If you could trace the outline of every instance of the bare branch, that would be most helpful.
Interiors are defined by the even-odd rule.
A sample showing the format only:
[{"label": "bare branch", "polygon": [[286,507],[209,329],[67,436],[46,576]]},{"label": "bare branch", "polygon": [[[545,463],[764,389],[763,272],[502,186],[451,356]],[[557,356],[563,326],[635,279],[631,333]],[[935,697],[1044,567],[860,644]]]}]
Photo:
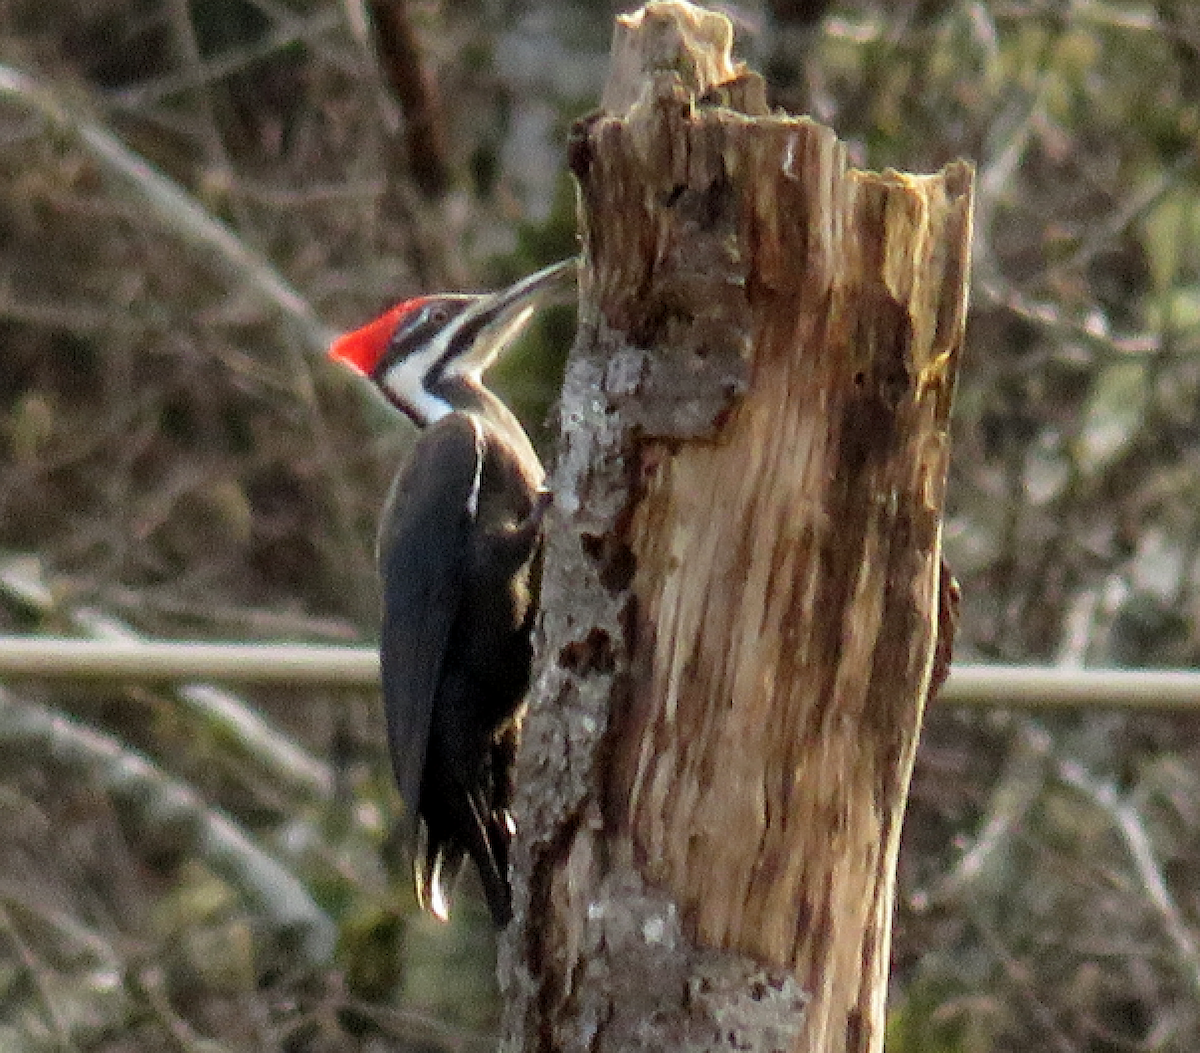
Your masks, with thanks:
[{"label": "bare branch", "polygon": [[420,43],[405,0],[373,0],[369,5],[383,71],[403,110],[409,171],[414,182],[426,197],[437,198],[449,188],[450,174],[444,116],[435,81],[425,62]]},{"label": "bare branch", "polygon": [[280,314],[310,354],[323,356],[334,333],[320,321],[312,307],[263,257],[249,249],[236,234],[200,206],[191,195],[132,151],[105,129],[59,103],[56,97],[32,78],[10,66],[0,65],[0,97],[18,104],[41,116],[60,134],[66,135],[84,148],[121,192],[131,196],[157,221],[237,287],[251,291],[265,305]]},{"label": "bare branch", "polygon": [[144,757],[113,738],[84,727],[65,716],[35,704],[19,701],[8,692],[0,692],[0,750],[16,751],[25,756],[46,756],[59,765],[83,772],[125,809],[126,817],[150,831],[169,830],[173,843],[204,861],[215,872],[225,878],[274,929],[296,936],[296,949],[310,965],[327,964],[333,952],[336,935],[334,921],[318,906],[299,879],[255,843],[226,816],[205,802],[187,785],[173,778]]},{"label": "bare branch", "polygon": [[[280,52],[297,43],[307,43],[341,26],[345,20],[343,13],[335,10],[317,12],[303,20],[289,21],[266,34],[261,40],[225,51],[204,61],[202,67],[146,81],[122,90],[110,99],[120,107],[135,110],[161,101],[179,93],[216,82]],[[345,63],[345,72],[352,72],[350,65]]]},{"label": "bare branch", "polygon": [[1175,951],[1178,968],[1189,986],[1194,1000],[1200,999],[1200,945],[1168,889],[1162,866],[1140,812],[1131,802],[1120,795],[1113,784],[1090,773],[1082,763],[1072,759],[1059,761],[1056,772],[1063,782],[1083,795],[1110,817],[1127,848],[1146,896]]}]

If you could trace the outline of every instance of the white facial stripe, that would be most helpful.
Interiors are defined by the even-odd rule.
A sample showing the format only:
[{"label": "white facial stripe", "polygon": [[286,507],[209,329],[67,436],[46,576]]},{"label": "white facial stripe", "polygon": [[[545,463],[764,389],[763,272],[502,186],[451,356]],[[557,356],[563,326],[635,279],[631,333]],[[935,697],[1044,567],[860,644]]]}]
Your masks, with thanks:
[{"label": "white facial stripe", "polygon": [[[427,388],[431,372],[442,362],[439,372],[441,380],[451,379],[481,384],[481,375],[527,323],[536,309],[533,303],[518,309],[506,319],[500,311],[500,317],[476,332],[473,344],[457,357],[446,360],[447,352],[456,339],[478,326],[479,317],[470,306],[439,331],[435,331],[426,345],[394,361],[379,379],[379,383],[391,400],[403,408],[421,427],[436,422],[454,410],[452,405]],[[421,326],[428,323],[428,315],[436,304],[424,308],[415,324],[408,328],[418,332]]]},{"label": "white facial stripe", "polygon": [[425,378],[444,350],[442,340],[435,340],[426,348],[397,361],[388,369],[381,379],[381,385],[395,400],[411,409],[418,419],[425,423],[433,423],[451,412],[452,408],[448,403],[429,392],[424,385]]},{"label": "white facial stripe", "polygon": [[473,353],[468,353],[446,364],[445,375],[459,377],[468,377],[478,381],[483,373],[492,363],[500,351],[507,349],[510,341],[527,323],[535,309],[532,304],[521,309],[500,327],[491,332],[485,331],[476,343]]}]

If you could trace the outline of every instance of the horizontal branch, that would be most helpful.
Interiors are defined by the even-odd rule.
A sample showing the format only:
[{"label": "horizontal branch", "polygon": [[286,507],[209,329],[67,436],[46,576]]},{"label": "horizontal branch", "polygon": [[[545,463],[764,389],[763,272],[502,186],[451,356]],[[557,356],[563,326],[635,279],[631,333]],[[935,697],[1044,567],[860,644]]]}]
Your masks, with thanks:
[{"label": "horizontal branch", "polygon": [[956,664],[936,699],[935,706],[943,705],[1040,709],[1090,707],[1104,707],[1136,709],[1200,707],[1200,673],[1190,670],[1047,667],[988,664]]},{"label": "horizontal branch", "polygon": [[[177,706],[270,775],[275,785],[310,799],[328,801],[334,793],[333,771],[288,735],[270,724],[256,707],[228,691],[206,683],[189,682],[187,678],[168,678],[165,685]],[[115,617],[97,611],[64,605],[44,578],[39,560],[17,558],[0,561],[0,597],[41,619],[51,619],[108,650],[117,645],[146,643],[145,638]],[[64,637],[67,644],[82,642],[74,637]],[[22,639],[40,640],[45,637],[36,636]]]},{"label": "horizontal branch", "polygon": [[127,640],[97,641],[45,636],[0,637],[0,677],[98,681],[131,680],[154,682],[214,680],[249,684],[262,683],[369,688],[379,685],[379,657],[375,649],[313,644],[249,644]]},{"label": "horizontal branch", "polygon": [[[376,689],[379,681],[379,656],[374,648],[316,644],[250,644],[179,641],[96,641],[44,636],[0,636],[0,677],[80,681],[134,680],[143,682],[224,681],[248,684],[283,684],[358,689]],[[1200,672],[1185,670],[1082,669],[989,664],[955,664],[937,699],[935,706],[1000,707],[1039,709],[1105,707],[1141,709],[1200,707]]]}]

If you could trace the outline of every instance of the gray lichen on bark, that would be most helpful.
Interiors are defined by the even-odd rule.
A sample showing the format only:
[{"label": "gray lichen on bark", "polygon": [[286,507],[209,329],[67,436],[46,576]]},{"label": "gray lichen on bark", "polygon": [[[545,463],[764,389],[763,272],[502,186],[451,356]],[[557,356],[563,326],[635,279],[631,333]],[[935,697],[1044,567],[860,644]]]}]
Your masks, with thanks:
[{"label": "gray lichen on bark", "polygon": [[[769,971],[750,958],[692,947],[675,902],[644,881],[601,793],[612,784],[604,740],[611,713],[628,695],[636,646],[636,601],[632,591],[632,555],[620,535],[638,490],[641,465],[638,442],[645,422],[626,407],[645,376],[647,353],[627,344],[619,334],[585,312],[564,384],[560,457],[553,478],[556,506],[548,533],[541,642],[541,674],[533,692],[537,702],[526,724],[516,806],[521,832],[513,859],[517,917],[500,956],[507,1008],[507,1048],[663,1050],[668,1049],[788,1049],[804,994],[786,970]],[[680,432],[692,433],[700,415],[686,399],[675,399]],[[517,944],[510,934],[525,930],[527,943]]]}]

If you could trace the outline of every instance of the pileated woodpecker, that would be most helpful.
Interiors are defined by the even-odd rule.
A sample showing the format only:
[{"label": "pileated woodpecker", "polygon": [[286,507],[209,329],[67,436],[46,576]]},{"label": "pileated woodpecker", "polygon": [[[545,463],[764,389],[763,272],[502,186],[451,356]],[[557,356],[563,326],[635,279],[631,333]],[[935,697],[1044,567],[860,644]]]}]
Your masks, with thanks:
[{"label": "pileated woodpecker", "polygon": [[494,922],[503,927],[512,916],[507,852],[513,829],[508,809],[521,703],[529,685],[534,604],[530,594],[532,569],[540,548],[541,524],[550,499],[543,486],[545,472],[524,430],[509,409],[483,385],[482,374],[510,344],[543,301],[576,273],[574,262],[566,260],[493,295],[428,295],[401,303],[371,323],[334,341],[330,353],[371,379],[423,432],[395,479],[381,519],[377,551],[383,590],[381,668],[390,755],[412,836],[419,816],[425,829],[424,849],[416,853],[415,873],[419,902],[444,921],[448,912],[448,895],[467,853],[475,861]]}]

